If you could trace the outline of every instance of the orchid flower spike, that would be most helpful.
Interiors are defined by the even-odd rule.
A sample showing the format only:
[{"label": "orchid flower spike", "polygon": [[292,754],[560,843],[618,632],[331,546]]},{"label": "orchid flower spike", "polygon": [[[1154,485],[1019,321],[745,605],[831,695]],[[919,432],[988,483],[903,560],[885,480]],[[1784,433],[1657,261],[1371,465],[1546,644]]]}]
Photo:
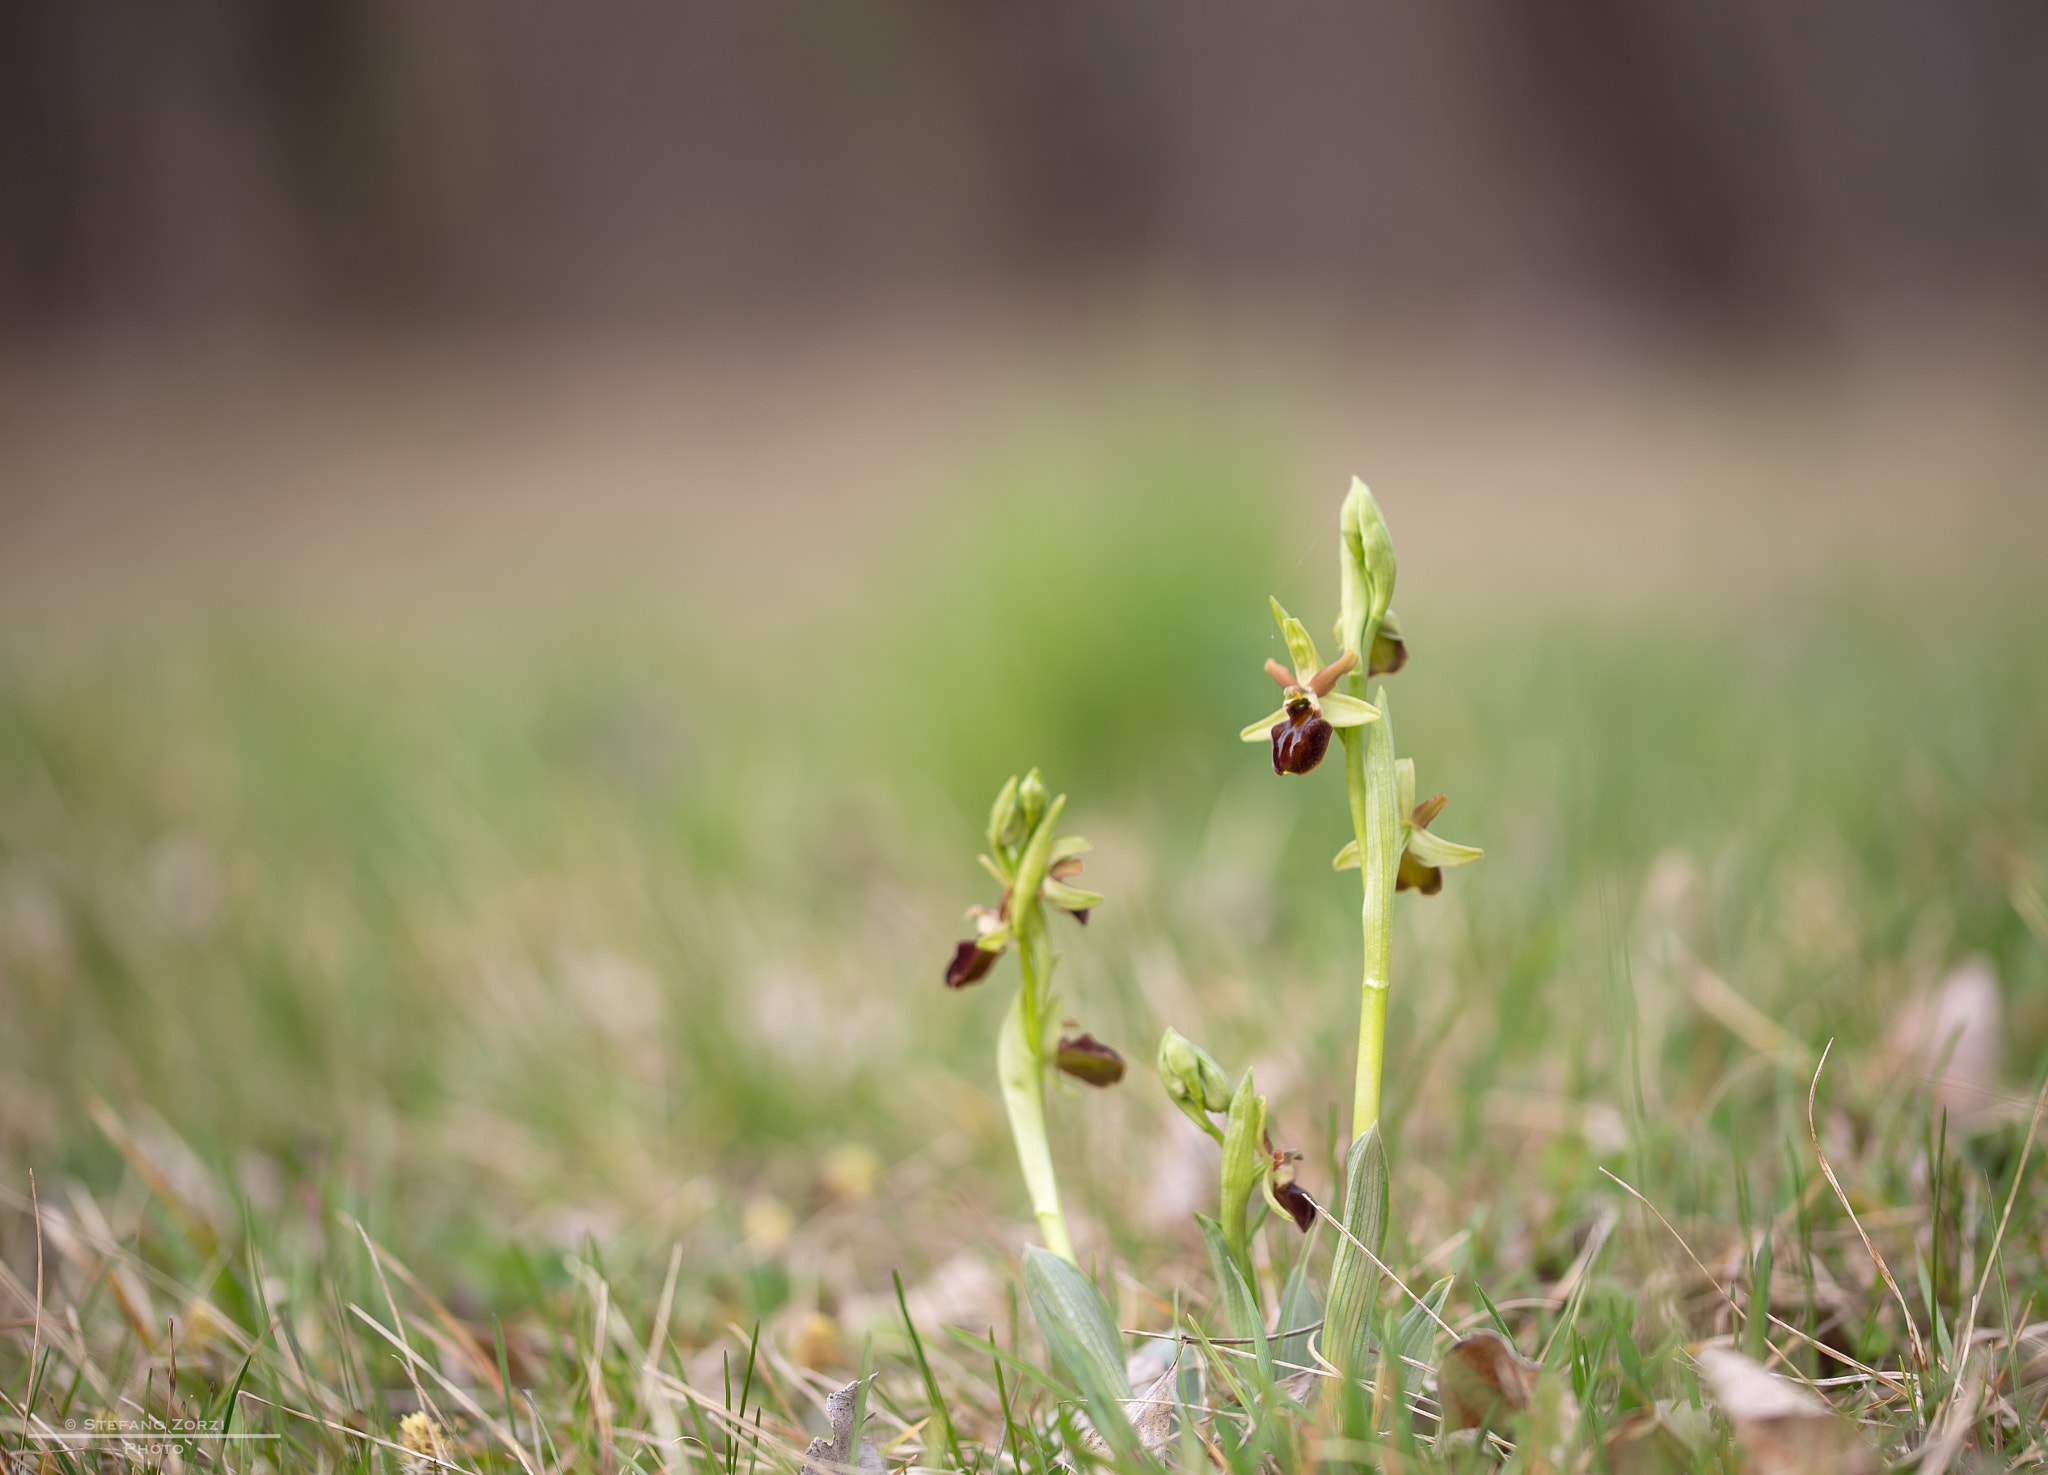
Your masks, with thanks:
[{"label": "orchid flower spike", "polygon": [[1103,904],[1104,897],[1068,884],[1085,867],[1079,858],[1093,847],[1081,836],[1054,837],[1053,831],[1066,796],[1050,799],[1037,768],[1021,780],[1011,777],[992,807],[987,833],[990,851],[977,859],[1003,889],[997,907],[975,906],[967,911],[977,935],[958,944],[944,974],[947,987],[958,989],[983,979],[1013,939],[1014,895],[1018,881],[1024,878],[1039,897],[1085,925],[1093,908]]},{"label": "orchid flower spike", "polygon": [[1334,728],[1357,726],[1376,720],[1379,713],[1365,701],[1334,691],[1337,682],[1358,665],[1357,653],[1349,651],[1325,666],[1304,626],[1273,599],[1270,604],[1294,664],[1292,671],[1269,657],[1264,668],[1283,689],[1283,708],[1244,728],[1239,737],[1246,742],[1270,741],[1275,775],[1302,775],[1310,772],[1324,759]]}]

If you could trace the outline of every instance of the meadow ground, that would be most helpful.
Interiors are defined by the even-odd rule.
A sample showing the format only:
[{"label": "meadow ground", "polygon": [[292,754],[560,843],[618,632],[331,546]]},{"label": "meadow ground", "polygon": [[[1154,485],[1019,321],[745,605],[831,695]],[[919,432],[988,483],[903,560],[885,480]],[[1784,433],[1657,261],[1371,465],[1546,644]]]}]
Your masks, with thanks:
[{"label": "meadow ground", "polygon": [[[1449,793],[1444,829],[1488,851],[1433,898],[1401,897],[1386,1108],[1393,1167],[1388,1266],[1415,1290],[1454,1275],[1441,1316],[1457,1331],[1499,1324],[1550,1370],[1514,1457],[1518,1468],[1733,1469],[1738,1432],[1697,1369],[1704,1346],[1732,1345],[1830,1397],[1887,1466],[2011,1469],[2048,1459],[2048,1176],[2030,1126],[2048,1055],[2048,674],[2040,452],[2025,375],[1636,374],[1571,366],[1376,368],[1288,358],[1262,395],[1158,368],[1169,352],[953,360],[904,343],[701,372],[638,360],[454,376],[444,362],[275,376],[229,363],[178,385],[44,366],[9,379],[7,604],[0,700],[0,1458],[85,1470],[117,1446],[54,1433],[96,1419],[231,1420],[250,1441],[170,1440],[166,1468],[397,1469],[401,1418],[430,1404],[459,1468],[790,1467],[833,1388],[872,1363],[871,1425],[890,1465],[1039,1471],[1069,1450],[1016,1263],[1032,1232],[991,1068],[1013,963],[961,994],[939,982],[967,904],[995,900],[974,859],[987,803],[1006,775],[1037,763],[1095,846],[1086,881],[1109,898],[1084,931],[1059,923],[1065,1008],[1133,1062],[1121,1086],[1055,1096],[1054,1144],[1081,1251],[1127,1329],[1222,1323],[1193,1211],[1214,1209],[1216,1150],[1166,1101],[1149,1062],[1168,1022],[1256,1079],[1319,1198],[1336,1176],[1356,1025],[1356,885],[1328,869],[1348,830],[1338,775],[1280,781],[1236,730],[1269,705],[1267,594],[1328,625],[1343,473],[1373,479],[1398,541],[1411,666],[1388,685],[1424,793]],[[1430,1441],[1436,1382],[1416,1376],[1417,1420],[1288,1416],[1251,1449],[1226,1411],[1191,1456],[1239,1468],[1486,1460]],[[1269,1224],[1255,1250],[1260,1275],[1283,1279],[1301,1242]]]}]

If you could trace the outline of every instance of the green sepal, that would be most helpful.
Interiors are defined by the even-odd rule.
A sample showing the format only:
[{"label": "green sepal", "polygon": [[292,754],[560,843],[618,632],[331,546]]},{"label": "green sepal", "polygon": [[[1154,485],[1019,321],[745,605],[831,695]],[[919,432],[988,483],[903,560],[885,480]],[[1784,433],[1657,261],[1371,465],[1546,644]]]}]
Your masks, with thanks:
[{"label": "green sepal", "polygon": [[998,884],[1006,888],[1010,885],[1012,879],[1000,859],[986,854],[977,855],[977,860]]},{"label": "green sepal", "polygon": [[984,951],[999,953],[1005,949],[1010,941],[1011,929],[1006,923],[992,931],[976,938],[976,946]]},{"label": "green sepal", "polygon": [[1353,1142],[1347,1155],[1344,1207],[1339,1221],[1348,1233],[1336,1245],[1330,1293],[1321,1341],[1322,1355],[1341,1370],[1353,1376],[1369,1369],[1374,1306],[1379,1275],[1378,1267],[1358,1248],[1361,1244],[1377,1258],[1383,1250],[1387,1219],[1388,1165],[1377,1121]]},{"label": "green sepal", "polygon": [[1314,675],[1323,665],[1312,639],[1301,622],[1288,614],[1275,598],[1269,598],[1272,611],[1287,646],[1292,664],[1297,674]]},{"label": "green sepal", "polygon": [[1240,740],[1249,743],[1269,741],[1272,728],[1287,719],[1287,713],[1284,707],[1243,728],[1240,733]]},{"label": "green sepal", "polygon": [[1048,855],[1048,866],[1091,852],[1093,848],[1090,842],[1077,834],[1056,838]]},{"label": "green sepal", "polygon": [[1397,807],[1403,827],[1409,826],[1416,803],[1417,784],[1413,758],[1396,759],[1395,768],[1397,783]]},{"label": "green sepal", "polygon": [[1465,865],[1484,858],[1484,851],[1476,847],[1468,846],[1439,837],[1427,829],[1412,827],[1406,848],[1408,854],[1423,865],[1438,867],[1453,867]]},{"label": "green sepal", "polygon": [[1099,894],[1077,888],[1049,877],[1041,883],[1040,894],[1050,903],[1070,912],[1095,908],[1103,905],[1104,897]]},{"label": "green sepal", "polygon": [[1325,721],[1338,728],[1364,725],[1378,719],[1379,712],[1363,700],[1333,691],[1319,698],[1320,712]]},{"label": "green sepal", "polygon": [[1359,868],[1360,862],[1359,842],[1355,838],[1346,843],[1332,860],[1332,870],[1340,871]]},{"label": "green sepal", "polygon": [[1123,1404],[1132,1396],[1125,1369],[1125,1357],[1121,1336],[1095,1285],[1075,1265],[1036,1245],[1025,1249],[1023,1272],[1026,1293],[1047,1346],[1084,1393],[1096,1431],[1122,1456],[1142,1455]]},{"label": "green sepal", "polygon": [[1262,1386],[1270,1383],[1274,1375],[1273,1354],[1268,1332],[1250,1287],[1219,1225],[1198,1212],[1195,1216],[1207,1248],[1232,1337],[1250,1341],[1255,1352]]},{"label": "green sepal", "polygon": [[1013,774],[1000,792],[991,809],[986,833],[990,846],[999,854],[1006,849],[1014,848],[1024,837],[1023,822],[1017,806],[1019,779]]},{"label": "green sepal", "polygon": [[1254,1093],[1252,1070],[1247,1069],[1231,1100],[1225,1124],[1220,1180],[1219,1220],[1224,1236],[1241,1268],[1249,1275],[1250,1262],[1246,1216],[1252,1195],[1265,1173],[1263,1142],[1267,1101]]}]

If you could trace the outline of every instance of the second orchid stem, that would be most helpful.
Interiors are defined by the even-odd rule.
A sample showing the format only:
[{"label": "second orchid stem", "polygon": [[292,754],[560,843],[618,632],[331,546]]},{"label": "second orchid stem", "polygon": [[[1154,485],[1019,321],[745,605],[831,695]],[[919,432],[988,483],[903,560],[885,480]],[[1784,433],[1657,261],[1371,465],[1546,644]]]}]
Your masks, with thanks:
[{"label": "second orchid stem", "polygon": [[[1378,720],[1362,726],[1339,729],[1343,741],[1349,807],[1359,855],[1363,891],[1362,920],[1364,963],[1352,1130],[1354,1140],[1379,1120],[1391,969],[1393,907],[1400,856],[1400,821],[1393,735],[1385,688],[1381,686],[1371,699],[1379,714]],[[1352,695],[1364,697],[1364,680],[1356,674],[1349,679]],[[1372,630],[1367,631],[1362,645],[1371,650]]]},{"label": "second orchid stem", "polygon": [[1035,902],[1026,904],[1016,919],[1018,948],[1023,980],[1004,1021],[998,1043],[998,1070],[1000,1085],[1028,1194],[1048,1250],[1073,1263],[1076,1258],[1061,1207],[1046,1125],[1043,1009],[1047,1006],[1042,951],[1046,944],[1042,913]]}]

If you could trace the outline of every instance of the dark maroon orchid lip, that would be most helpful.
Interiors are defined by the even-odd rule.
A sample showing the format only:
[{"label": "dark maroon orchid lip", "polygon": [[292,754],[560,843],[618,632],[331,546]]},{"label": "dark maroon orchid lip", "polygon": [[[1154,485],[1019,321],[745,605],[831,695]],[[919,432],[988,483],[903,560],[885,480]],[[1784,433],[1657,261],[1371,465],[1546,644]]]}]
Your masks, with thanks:
[{"label": "dark maroon orchid lip", "polygon": [[1333,728],[1304,700],[1298,703],[1289,702],[1287,717],[1271,729],[1273,767],[1276,775],[1304,775],[1314,770],[1326,755]]},{"label": "dark maroon orchid lip", "polygon": [[987,975],[1000,953],[982,948],[974,939],[959,942],[946,970],[945,981],[948,988],[958,989],[979,981]]},{"label": "dark maroon orchid lip", "polygon": [[1294,1221],[1299,1231],[1306,1234],[1313,1225],[1317,1211],[1317,1206],[1311,1195],[1297,1184],[1290,1181],[1276,1186],[1273,1195]]}]

